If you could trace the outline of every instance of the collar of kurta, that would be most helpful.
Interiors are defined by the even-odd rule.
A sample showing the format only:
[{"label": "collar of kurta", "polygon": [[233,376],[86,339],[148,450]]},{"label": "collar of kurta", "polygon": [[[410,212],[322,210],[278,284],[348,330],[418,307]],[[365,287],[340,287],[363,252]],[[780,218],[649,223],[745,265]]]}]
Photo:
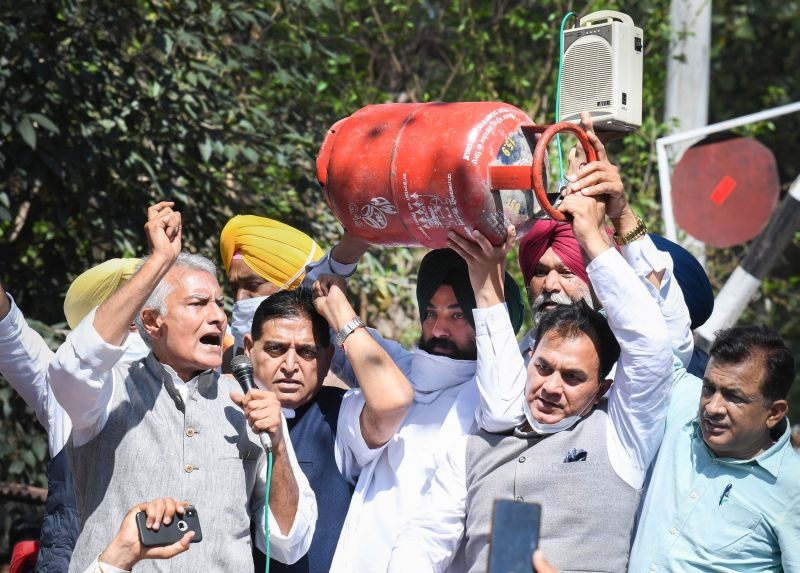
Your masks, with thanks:
[{"label": "collar of kurta", "polygon": [[720,458],[710,449],[703,439],[699,419],[695,418],[688,422],[685,426],[691,430],[693,440],[699,440],[712,458],[717,458],[720,463],[739,466],[754,465],[760,466],[776,479],[785,453],[789,447],[789,442],[791,433],[788,418],[785,418],[771,431],[776,440],[772,446],[757,456],[748,459]]},{"label": "collar of kurta", "polygon": [[475,377],[477,361],[471,360],[458,360],[443,356],[439,356],[431,354],[418,348],[414,348],[412,352],[411,368],[408,377],[415,391],[415,402],[429,403],[438,398],[442,391],[448,388],[459,385]]},{"label": "collar of kurta", "polygon": [[168,393],[175,403],[178,409],[185,412],[185,406],[181,395],[176,386],[178,384],[189,384],[196,380],[196,386],[201,395],[205,395],[212,386],[217,378],[215,370],[206,370],[199,373],[189,381],[183,382],[171,366],[161,363],[152,352],[145,359],[145,365],[149,373],[155,378],[161,380]]}]

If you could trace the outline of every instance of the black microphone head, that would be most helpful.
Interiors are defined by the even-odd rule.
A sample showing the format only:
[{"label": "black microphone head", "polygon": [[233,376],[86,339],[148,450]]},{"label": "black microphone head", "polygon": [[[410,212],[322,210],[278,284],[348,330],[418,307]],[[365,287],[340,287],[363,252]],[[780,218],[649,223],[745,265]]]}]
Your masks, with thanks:
[{"label": "black microphone head", "polygon": [[231,362],[231,369],[234,376],[245,394],[254,387],[253,380],[253,366],[250,358],[245,355],[238,355],[233,358]]}]

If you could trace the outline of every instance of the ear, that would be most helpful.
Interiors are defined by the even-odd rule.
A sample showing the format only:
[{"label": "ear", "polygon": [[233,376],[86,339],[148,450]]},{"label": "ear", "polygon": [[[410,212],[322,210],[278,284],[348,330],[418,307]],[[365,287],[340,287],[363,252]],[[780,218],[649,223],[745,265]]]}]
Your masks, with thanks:
[{"label": "ear", "polygon": [[318,381],[323,381],[326,377],[329,371],[335,349],[335,346],[332,342],[327,348],[321,347],[318,354],[317,365],[317,373]]},{"label": "ear", "polygon": [[610,388],[614,380],[609,379],[605,379],[600,383],[597,395],[595,399],[594,403],[597,404]]},{"label": "ear", "polygon": [[776,400],[768,407],[768,416],[766,422],[769,429],[774,428],[785,416],[788,410],[788,402],[785,400]]},{"label": "ear", "polygon": [[244,335],[243,341],[244,355],[250,357],[251,352],[254,345],[254,343],[251,335],[252,334],[248,333]]},{"label": "ear", "polygon": [[141,317],[145,332],[149,335],[152,340],[156,340],[160,338],[161,334],[161,328],[163,324],[163,317],[154,309],[150,308],[146,308],[141,311]]}]

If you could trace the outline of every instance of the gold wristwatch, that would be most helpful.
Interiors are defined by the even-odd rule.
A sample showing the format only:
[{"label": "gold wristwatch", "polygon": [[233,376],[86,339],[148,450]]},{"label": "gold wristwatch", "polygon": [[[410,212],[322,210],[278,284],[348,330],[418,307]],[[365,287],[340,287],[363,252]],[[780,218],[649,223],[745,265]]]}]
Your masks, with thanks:
[{"label": "gold wristwatch", "polygon": [[613,238],[617,245],[625,245],[630,243],[635,240],[640,238],[647,234],[647,228],[645,222],[637,215],[635,215],[638,224],[630,231],[624,235],[620,236],[615,231]]}]

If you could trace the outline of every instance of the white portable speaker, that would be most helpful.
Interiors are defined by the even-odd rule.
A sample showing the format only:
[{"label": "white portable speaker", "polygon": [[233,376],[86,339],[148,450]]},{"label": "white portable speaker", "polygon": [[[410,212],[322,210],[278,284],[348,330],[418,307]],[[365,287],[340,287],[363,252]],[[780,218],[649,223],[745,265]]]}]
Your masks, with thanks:
[{"label": "white portable speaker", "polygon": [[642,108],[643,31],[635,26],[631,17],[616,11],[605,10],[592,13],[581,19],[579,26],[565,31],[561,93],[559,116],[562,121],[579,121],[581,112],[586,111],[591,114],[594,126],[599,130],[632,131],[641,126]]}]

